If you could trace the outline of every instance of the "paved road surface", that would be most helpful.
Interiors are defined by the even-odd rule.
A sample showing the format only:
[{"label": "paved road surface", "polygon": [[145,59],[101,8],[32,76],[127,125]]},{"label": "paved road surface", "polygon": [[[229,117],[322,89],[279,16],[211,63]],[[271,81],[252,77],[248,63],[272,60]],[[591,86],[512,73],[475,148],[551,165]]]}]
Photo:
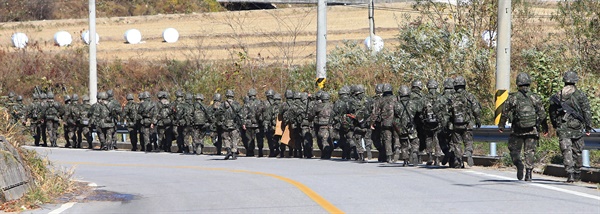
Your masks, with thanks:
[{"label": "paved road surface", "polygon": [[360,213],[600,213],[600,192],[597,185],[577,184],[566,184],[561,181],[565,178],[554,178],[535,174],[533,183],[517,181],[512,171],[476,167],[462,170],[422,166],[414,167],[376,163],[361,164],[341,160],[248,158],[242,157],[235,161],[223,161],[221,156],[198,156],[162,153],[147,153],[120,151],[98,151],[29,147],[47,156],[58,165],[75,168],[75,179],[92,182],[97,185],[96,195],[91,195],[85,200],[78,200],[74,203],[44,205],[42,209],[30,213],[239,213],[320,213],[335,212]]}]

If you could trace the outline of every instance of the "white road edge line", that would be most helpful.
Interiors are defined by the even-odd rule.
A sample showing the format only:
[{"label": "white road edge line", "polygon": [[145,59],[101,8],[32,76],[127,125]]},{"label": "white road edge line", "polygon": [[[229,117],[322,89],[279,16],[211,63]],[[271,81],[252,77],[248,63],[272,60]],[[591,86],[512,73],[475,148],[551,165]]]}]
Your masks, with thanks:
[{"label": "white road edge line", "polygon": [[[565,193],[596,200],[600,201],[600,196],[597,196],[570,190],[560,188],[544,184],[525,182],[523,182],[523,183],[534,186],[547,189]],[[464,172],[480,175],[497,178],[507,180],[515,180],[512,178],[490,174],[468,170]]]},{"label": "white road edge line", "polygon": [[48,213],[51,214],[59,214],[65,211],[70,208],[76,204],[76,202],[68,202],[70,203],[66,203],[61,206],[61,207],[50,212]]}]

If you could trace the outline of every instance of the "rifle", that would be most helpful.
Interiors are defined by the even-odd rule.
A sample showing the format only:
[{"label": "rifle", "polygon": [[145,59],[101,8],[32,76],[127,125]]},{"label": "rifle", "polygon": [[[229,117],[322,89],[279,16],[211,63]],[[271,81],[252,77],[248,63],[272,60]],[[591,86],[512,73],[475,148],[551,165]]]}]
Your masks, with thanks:
[{"label": "rifle", "polygon": [[585,118],[576,111],[572,106],[565,104],[565,102],[561,102],[559,98],[555,95],[550,98],[550,101],[556,104],[561,106],[561,110],[560,108],[559,111],[563,111],[568,114],[572,115],[573,117],[581,122],[585,123],[586,125],[588,124],[586,118]]},{"label": "rifle", "polygon": [[241,116],[240,117],[240,113],[238,109],[237,112],[234,107],[229,101],[230,100],[226,99],[225,100],[233,111],[236,117],[236,119],[237,119],[242,123],[244,122]]}]

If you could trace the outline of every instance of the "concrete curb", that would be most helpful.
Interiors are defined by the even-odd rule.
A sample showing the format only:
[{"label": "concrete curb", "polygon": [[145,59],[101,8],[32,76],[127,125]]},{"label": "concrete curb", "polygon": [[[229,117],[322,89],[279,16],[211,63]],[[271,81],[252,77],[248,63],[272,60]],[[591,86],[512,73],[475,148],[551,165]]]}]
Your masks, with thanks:
[{"label": "concrete curb", "polygon": [[[594,168],[582,168],[581,171],[581,180],[584,182],[589,182],[600,183],[600,169]],[[545,168],[543,174],[558,177],[567,177],[567,174],[565,169],[563,165],[552,164],[548,164]]]}]

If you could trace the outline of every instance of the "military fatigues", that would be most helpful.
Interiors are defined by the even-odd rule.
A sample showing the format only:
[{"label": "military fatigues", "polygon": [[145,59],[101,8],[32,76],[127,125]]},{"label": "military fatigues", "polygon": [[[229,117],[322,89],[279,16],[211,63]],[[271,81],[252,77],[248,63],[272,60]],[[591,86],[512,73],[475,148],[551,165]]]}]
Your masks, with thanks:
[{"label": "military fatigues", "polygon": [[[417,80],[418,81],[413,82],[410,95],[411,102],[415,106],[416,110],[415,115],[415,126],[417,133],[419,144],[419,151],[422,151],[426,149],[427,145],[426,137],[424,129],[424,125],[422,120],[420,120],[422,112],[424,105],[423,103],[426,98],[422,91],[422,85],[421,81]],[[420,155],[419,160],[420,162]]]},{"label": "military fatigues", "polygon": [[221,155],[222,151],[223,142],[222,141],[222,132],[223,134],[222,126],[218,124],[219,121],[215,120],[217,119],[216,114],[218,112],[222,105],[221,98],[221,94],[215,94],[213,98],[213,102],[211,106],[212,111],[211,114],[211,118],[215,119],[211,123],[211,140],[217,151],[217,155]]},{"label": "military fatigues", "polygon": [[[138,110],[139,106],[140,105],[133,100],[133,95],[128,95],[126,104],[123,109],[121,118],[123,119],[127,127],[130,139],[130,142],[132,146],[132,151],[138,151],[138,133],[140,128]],[[141,151],[145,151],[145,145],[140,144]]]},{"label": "military fatigues", "polygon": [[306,93],[302,93],[299,100],[297,100],[298,107],[297,108],[296,114],[297,140],[296,148],[298,157],[309,158],[313,157],[312,149],[313,150],[312,120],[313,118],[308,115],[312,108],[311,100],[309,100]]},{"label": "military fatigues", "polygon": [[193,109],[193,120],[192,118],[193,132],[192,137],[194,146],[193,146],[195,154],[200,155],[204,146],[204,139],[207,131],[209,131],[212,121],[213,121],[211,109],[202,103],[203,95],[196,95],[196,102],[194,102],[192,107]]},{"label": "military fatigues", "polygon": [[567,182],[579,181],[582,165],[582,152],[584,144],[583,136],[585,132],[588,136],[592,129],[591,123],[592,117],[589,101],[586,94],[582,91],[577,89],[575,84],[578,80],[576,73],[570,71],[565,74],[563,80],[566,85],[551,98],[549,112],[552,124],[559,138],[559,142],[563,157],[565,169],[569,177]]},{"label": "military fatigues", "polygon": [[313,118],[315,118],[315,124],[317,131],[317,142],[321,148],[321,159],[330,159],[333,148],[333,143],[331,137],[330,139],[331,124],[334,112],[333,109],[333,104],[329,100],[329,94],[321,95],[322,102],[317,104],[316,105],[312,112]]},{"label": "military fatigues", "polygon": [[111,116],[110,117],[111,112],[108,106],[107,96],[105,92],[101,92],[98,96],[99,101],[92,105],[92,122],[96,128],[96,130],[101,146],[100,145],[101,150],[109,150],[112,145],[113,130],[115,125],[113,120]]},{"label": "military fatigues", "polygon": [[227,154],[226,159],[229,159],[229,156],[236,160],[237,146],[241,140],[240,132],[239,129],[241,126],[242,121],[239,112],[241,110],[241,106],[235,101],[231,98],[229,98],[223,102],[217,113],[218,117],[219,124],[223,131],[222,136],[223,142],[223,146],[227,149]]},{"label": "military fatigues", "polygon": [[261,114],[262,124],[262,129],[267,140],[268,145],[269,149],[269,157],[276,157],[279,153],[279,144],[278,140],[275,135],[275,129],[277,121],[278,111],[279,106],[274,98],[274,94],[268,94],[269,90],[266,94],[267,98],[263,103],[263,110]]},{"label": "military fatigues", "polygon": [[450,104],[454,93],[455,93],[454,86],[454,81],[451,77],[444,80],[444,89],[443,93],[440,98],[443,108],[441,112],[442,116],[442,126],[440,131],[438,135],[438,139],[439,143],[441,149],[444,154],[444,157],[441,162],[441,165],[445,165],[450,159],[449,166],[454,168],[454,154],[450,150],[450,145],[452,133],[449,129],[449,120],[451,117],[451,113],[449,110],[448,104]]},{"label": "military fatigues", "polygon": [[393,154],[392,148],[393,140],[394,109],[396,104],[396,97],[392,93],[392,89],[391,85],[387,84],[387,86],[382,97],[375,103],[374,102],[373,112],[369,121],[371,121],[371,127],[375,129],[375,124],[378,124],[378,128],[380,131],[382,150],[385,149],[386,158],[385,158],[387,162],[391,163],[393,160],[392,156]]},{"label": "military fatigues", "polygon": [[112,96],[112,91],[108,96],[108,101],[107,106],[110,112],[109,116],[113,122],[113,126],[109,128],[109,132],[111,133],[111,141],[107,142],[110,144],[107,148],[111,150],[113,149],[117,149],[117,145],[116,143],[117,139],[116,135],[117,133],[116,129],[117,127],[117,123],[119,120],[120,115],[121,117],[121,112],[122,108],[120,103]]},{"label": "military fatigues", "polygon": [[[285,95],[286,99],[286,100],[281,106],[280,112],[281,116],[282,119],[283,117],[282,126],[291,128],[290,130],[286,130],[291,132],[289,136],[294,136],[295,128],[295,122],[294,124],[295,117],[295,113],[296,107],[294,97],[294,93],[290,91],[286,91]],[[295,152],[294,153],[295,147],[291,146],[288,144],[281,143],[280,146],[280,157],[284,157],[285,155],[284,154],[286,150],[286,147],[289,147],[289,152],[288,156],[294,156]]]},{"label": "military fatigues", "polygon": [[16,103],[15,103],[8,108],[10,111],[11,119],[11,123],[14,124],[24,124],[26,111],[26,107],[23,105],[21,96],[20,95],[17,99]]},{"label": "military fatigues", "polygon": [[242,108],[241,115],[243,122],[245,136],[245,140],[244,145],[246,148],[246,156],[254,156],[254,151],[258,142],[258,157],[263,157],[263,152],[264,144],[262,140],[259,143],[258,139],[260,134],[259,123],[262,120],[260,112],[262,112],[262,105],[260,101],[256,99],[256,91],[252,89],[248,94],[250,99],[246,102]]},{"label": "military fatigues", "polygon": [[334,111],[335,113],[333,125],[335,132],[335,137],[338,139],[337,144],[342,150],[342,159],[350,160],[351,151],[351,145],[353,145],[353,120],[348,116],[349,112],[350,114],[349,105],[351,101],[349,96],[350,90],[348,86],[343,86],[338,93],[340,97],[334,104]]},{"label": "military fatigues", "polygon": [[78,125],[77,122],[78,116],[78,108],[77,103],[70,100],[64,102],[66,102],[62,109],[62,116],[64,124],[65,139],[66,141],[65,148],[74,147],[72,148],[77,148],[77,138],[76,134]]},{"label": "military fatigues", "polygon": [[49,98],[46,103],[47,103],[46,107],[44,110],[44,120],[46,125],[46,129],[47,135],[48,136],[52,147],[57,147],[58,130],[59,126],[61,106],[60,103],[56,102],[53,98],[53,96],[49,96]]},{"label": "military fatigues", "polygon": [[[43,101],[38,100],[38,94],[34,95],[34,101],[28,105],[27,110],[27,116],[30,120],[30,132],[34,139],[34,144],[35,146],[39,146],[42,135],[44,135],[44,140],[45,138],[45,133],[42,128],[43,124],[43,111],[41,102]],[[46,146],[45,139],[43,145]]]},{"label": "military fatigues", "polygon": [[405,167],[409,163],[416,165],[419,161],[419,141],[415,121],[418,110],[417,110],[420,104],[409,98],[408,87],[402,86],[400,90],[405,90],[400,95],[394,107],[394,129],[398,137],[393,148],[395,149],[393,162],[399,158],[404,160]]},{"label": "military fatigues", "polygon": [[[157,121],[156,125],[157,125],[158,140],[160,147],[161,151],[171,152],[171,148],[173,139],[173,123],[174,113],[172,104],[168,101],[165,93],[164,96],[160,98],[160,100],[157,104],[158,113],[157,116]],[[182,150],[177,152],[183,152]]]},{"label": "military fatigues", "polygon": [[153,136],[156,135],[155,126],[157,122],[157,118],[156,118],[158,110],[156,103],[151,100],[147,92],[142,93],[143,97],[140,102],[138,110],[138,114],[141,118],[140,123],[141,134],[143,143],[145,143],[145,152],[156,151],[160,150]]},{"label": "military fatigues", "polygon": [[451,124],[450,129],[452,132],[452,139],[450,145],[452,151],[455,157],[455,168],[464,167],[462,157],[466,154],[468,161],[468,165],[473,166],[473,161],[472,157],[473,153],[473,135],[472,130],[475,125],[478,127],[481,125],[480,121],[481,105],[475,96],[465,90],[464,86],[465,86],[464,79],[459,79],[458,76],[455,80],[455,88],[457,88],[449,104],[450,112],[452,113],[449,120]]},{"label": "military fatigues", "polygon": [[187,103],[183,100],[183,93],[177,91],[177,100],[173,104],[174,126],[173,128],[177,146],[178,148],[178,153],[186,153],[191,151],[193,153],[194,148],[190,147],[193,143],[189,142],[190,126],[188,126],[188,122],[192,113],[192,106]]},{"label": "military fatigues", "polygon": [[368,159],[372,158],[371,150],[372,144],[370,124],[369,118],[372,110],[372,102],[371,98],[364,96],[364,88],[361,84],[355,87],[354,92],[354,96],[350,106],[351,112],[350,116],[352,120],[353,124],[353,138],[351,146],[355,148],[358,156],[358,161],[365,162],[365,151]]},{"label": "military fatigues", "polygon": [[425,138],[426,147],[426,151],[428,155],[428,160],[427,165],[439,165],[439,157],[441,157],[442,153],[438,137],[441,131],[442,124],[444,124],[443,119],[443,111],[445,110],[442,101],[441,95],[438,94],[435,88],[430,88],[428,93],[423,100],[422,110],[420,117],[421,123],[423,126],[422,131]]},{"label": "military fatigues", "polygon": [[92,127],[91,119],[92,107],[89,103],[89,98],[86,96],[84,96],[82,104],[78,105],[78,126],[77,135],[78,137],[77,148],[81,148],[82,141],[83,141],[82,137],[85,137],[88,144],[88,149],[93,149],[92,138],[91,125]]}]

